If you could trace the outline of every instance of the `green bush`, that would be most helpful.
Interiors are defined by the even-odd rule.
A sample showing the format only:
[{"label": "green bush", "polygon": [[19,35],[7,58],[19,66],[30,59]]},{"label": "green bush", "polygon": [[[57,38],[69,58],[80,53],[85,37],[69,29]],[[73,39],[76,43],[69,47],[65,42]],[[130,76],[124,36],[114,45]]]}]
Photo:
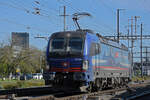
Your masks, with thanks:
[{"label": "green bush", "polygon": [[5,89],[13,89],[18,88],[18,85],[16,84],[4,84],[3,87]]},{"label": "green bush", "polygon": [[37,81],[33,80],[35,81],[31,80],[29,81],[17,81],[17,85],[19,88],[23,88],[36,86],[40,86],[44,85],[44,82],[38,81]]},{"label": "green bush", "polygon": [[25,81],[21,81],[15,80],[17,81],[12,80],[14,81],[1,81],[0,88],[7,89],[21,88],[24,88],[36,86],[43,86],[44,85],[44,81],[40,80],[31,80]]},{"label": "green bush", "polygon": [[150,80],[150,76],[144,76],[142,77],[136,76],[132,78],[132,81],[139,81]]},{"label": "green bush", "polygon": [[17,81],[16,83],[19,88],[20,88],[24,87],[25,83],[25,81]]},{"label": "green bush", "polygon": [[40,81],[28,81],[26,84],[29,86],[27,87],[38,86],[43,86],[44,84],[44,82]]}]

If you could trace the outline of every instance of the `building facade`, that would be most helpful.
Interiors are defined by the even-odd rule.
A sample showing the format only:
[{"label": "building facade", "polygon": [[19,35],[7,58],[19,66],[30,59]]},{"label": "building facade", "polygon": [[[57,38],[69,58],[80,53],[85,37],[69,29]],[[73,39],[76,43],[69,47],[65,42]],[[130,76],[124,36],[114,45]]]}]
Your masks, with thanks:
[{"label": "building facade", "polygon": [[22,49],[20,50],[24,49],[28,49],[29,47],[29,33],[23,32],[12,32],[12,47],[17,50]]}]

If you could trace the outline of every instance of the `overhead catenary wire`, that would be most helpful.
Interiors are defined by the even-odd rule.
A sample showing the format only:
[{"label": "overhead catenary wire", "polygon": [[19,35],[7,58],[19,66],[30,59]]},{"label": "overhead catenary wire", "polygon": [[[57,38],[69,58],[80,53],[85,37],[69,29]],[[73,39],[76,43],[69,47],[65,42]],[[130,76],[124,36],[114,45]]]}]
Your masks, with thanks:
[{"label": "overhead catenary wire", "polygon": [[[49,18],[53,15],[50,16],[47,12],[49,11],[46,11],[37,7],[32,5],[33,6],[29,6],[28,4],[28,9],[23,6],[20,7],[16,4],[18,3],[12,2],[12,4],[11,4],[0,2],[0,4],[3,4],[8,6],[19,10],[26,11],[28,13],[37,15]],[[35,12],[39,10],[36,9],[39,9],[40,12]],[[53,17],[54,19],[57,17]],[[46,13],[43,13],[44,11]],[[41,11],[42,13],[40,13]],[[13,6],[13,4],[14,4],[14,5]]]},{"label": "overhead catenary wire", "polygon": [[[44,0],[42,0],[42,4],[41,1],[39,5],[41,5],[43,7],[47,7],[47,9],[52,11],[56,13],[59,13],[59,10],[53,8],[48,5],[48,7],[45,5],[49,3]],[[35,0],[35,1],[36,1],[37,0]],[[43,5],[43,3],[44,3],[44,4]]]},{"label": "overhead catenary wire", "polygon": [[[60,20],[59,13],[58,13],[59,11],[55,9],[47,9],[47,10],[45,9],[46,6],[44,5],[48,3],[42,4],[43,2],[42,3],[38,1],[34,0],[34,4],[37,5],[37,7],[39,7],[39,8],[41,12],[44,12],[44,13],[46,16],[44,16],[48,18],[48,17],[51,17],[50,21],[59,21]],[[61,27],[59,23],[55,23],[55,24],[57,27]],[[49,13],[49,11],[48,10],[50,10],[53,11],[53,14],[50,14],[51,12]],[[44,0],[43,0],[44,1]],[[35,7],[36,7],[36,6]],[[49,13],[49,14],[48,14]],[[49,14],[50,14],[50,15]],[[53,19],[54,19],[54,20]],[[53,22],[54,23],[54,22]]]},{"label": "overhead catenary wire", "polygon": [[[104,0],[97,0],[99,3],[100,4],[108,9],[108,10],[114,14],[115,14],[114,9],[113,11],[112,7],[108,6],[105,2],[102,1]],[[108,1],[107,0],[107,2],[108,2]],[[103,4],[101,4],[101,3],[102,3]]]},{"label": "overhead catenary wire", "polygon": [[[41,8],[41,4],[40,1],[38,5],[35,4],[37,4],[34,0],[31,4],[31,6],[28,5],[27,7],[33,10],[34,8],[34,11],[31,11],[33,12],[31,13],[36,15],[37,13],[37,15],[49,18],[59,20],[55,18],[59,17],[54,15],[56,14],[51,14],[50,16],[49,11],[45,10],[46,9]],[[38,12],[36,13],[36,11],[40,11]],[[51,11],[50,13],[52,13]],[[23,4],[23,3],[22,2],[22,4]],[[42,4],[42,6],[43,6],[43,5]],[[25,8],[25,7],[24,6],[24,8]]]},{"label": "overhead catenary wire", "polygon": [[[18,7],[22,7],[20,8],[27,9],[28,8],[29,11],[29,7],[26,8],[25,7],[23,2],[20,3],[20,1],[14,0],[9,0],[9,2],[13,5],[17,6]],[[17,1],[17,2],[16,3],[16,1]]]},{"label": "overhead catenary wire", "polygon": [[[63,2],[67,4],[67,6],[69,6],[72,10],[76,11],[76,12],[82,12],[80,9],[77,9],[73,7],[73,5],[69,2],[68,1],[62,0]],[[103,27],[104,26],[97,23],[97,21],[94,21],[93,23],[97,23],[95,26],[99,27],[101,29],[101,27]],[[60,0],[58,0],[61,4],[62,2]],[[109,29],[108,26],[107,29]],[[87,25],[87,24],[84,24]],[[100,27],[100,26],[102,26]],[[111,29],[110,30],[111,30]],[[104,33],[104,32],[103,33]]]},{"label": "overhead catenary wire", "polygon": [[50,31],[43,30],[36,27],[31,26],[20,23],[10,20],[6,19],[0,19],[2,21],[3,21],[13,24],[18,25],[22,27],[25,27],[27,29],[36,30],[41,32],[50,33]]},{"label": "overhead catenary wire", "polygon": [[[12,20],[5,18],[0,18],[0,20],[6,22],[20,26],[25,28],[26,29],[30,30],[34,30],[46,33],[50,33],[47,29],[47,31],[37,27],[33,26],[31,27],[30,25],[26,25],[21,23],[16,22],[13,20]],[[2,13],[6,15],[8,13],[4,13],[4,12]]]},{"label": "overhead catenary wire", "polygon": [[[100,4],[106,8],[116,16],[116,10],[119,8],[112,8],[112,7],[108,5],[108,1],[107,0],[107,4],[102,0],[96,0],[101,3],[97,3]],[[120,23],[120,27],[123,29],[125,27],[121,24]],[[114,28],[113,31],[116,31]],[[104,26],[108,26],[108,27],[110,26],[106,25]],[[109,2],[111,2],[110,0]],[[122,21],[121,20],[121,22],[122,22]]]},{"label": "overhead catenary wire", "polygon": [[[96,0],[101,3],[95,3],[99,5],[100,4],[105,7],[109,9],[108,10],[114,14],[115,15],[116,14],[113,9],[105,4],[106,3],[102,1],[104,0]],[[111,31],[112,31],[112,33],[116,30],[114,29],[110,26],[104,23],[102,23],[104,27],[105,25],[107,28],[108,29]],[[91,0],[92,2],[94,1],[92,0]]]},{"label": "overhead catenary wire", "polygon": [[[35,8],[35,7],[33,7],[33,5],[30,6],[28,5],[28,6],[26,6],[28,9],[25,8],[25,7],[23,7],[20,9],[20,6],[19,7],[17,3],[11,2],[11,4],[7,3],[7,2],[1,4],[4,4],[4,6],[8,6],[8,7],[14,8],[14,9],[21,10],[21,11],[28,11],[29,14],[37,15],[43,17],[43,18],[41,18],[42,19],[44,18],[45,19],[46,18],[47,20],[49,20],[52,26],[53,25],[53,26],[56,25],[56,27],[60,27],[60,24],[54,23],[54,18],[55,20],[59,20],[59,19],[56,19],[56,17],[50,18],[51,16],[48,15],[48,14],[46,15],[46,13],[45,13],[45,15],[43,14],[43,10],[42,10],[42,15],[41,12],[40,13],[37,13],[31,10],[33,10],[33,8]],[[40,32],[45,32],[42,30],[38,28],[35,28],[35,27],[31,27],[34,28],[35,30],[39,30]],[[27,28],[30,29],[30,27],[25,27]],[[22,8],[24,8],[23,10]],[[10,21],[9,22],[10,23]],[[46,11],[45,11],[46,12]],[[53,19],[53,20],[52,19]],[[53,22],[52,22],[53,21]],[[16,23],[15,23],[16,24]]]},{"label": "overhead catenary wire", "polygon": [[[52,23],[59,27],[59,24],[53,22],[51,21],[56,21],[57,20],[58,22],[59,18],[59,14],[56,14],[54,13],[55,12],[57,13],[58,11],[54,9],[51,9],[46,10],[42,8],[44,7],[45,9],[45,5],[43,4],[41,4],[41,2],[34,0],[33,4],[34,3],[35,4],[34,7],[35,9],[39,9],[39,13],[40,12],[43,14],[41,15],[40,13],[40,15],[48,18]],[[48,13],[50,12],[48,10],[55,11],[54,12],[52,13],[54,14],[49,14],[52,12]],[[49,18],[50,18],[51,19],[49,19]]]},{"label": "overhead catenary wire", "polygon": [[[0,4],[5,5],[12,8],[23,11],[27,12],[27,13],[36,15],[40,16],[44,18],[44,17],[50,20],[51,23],[54,23],[52,25],[56,24],[54,25],[58,26],[60,24],[57,24],[51,21],[54,21],[50,19],[52,19],[59,20],[55,18],[57,17],[50,18],[52,17],[47,14],[42,12],[41,14],[41,11],[43,11],[42,9],[40,12],[36,12],[36,9],[35,11],[31,11],[34,10],[32,9],[36,7],[28,7],[28,9],[24,7],[19,7],[16,2],[15,4],[14,2],[11,4],[4,2],[0,2]],[[13,5],[14,4],[16,5]],[[29,10],[29,8],[30,8],[30,9]],[[46,12],[46,11],[45,10],[45,12]]]},{"label": "overhead catenary wire", "polygon": [[30,11],[30,10],[22,8],[22,7],[15,6],[7,3],[1,2],[0,1],[0,5],[6,5],[6,6],[14,8],[19,10],[26,11],[24,12],[29,13]]},{"label": "overhead catenary wire", "polygon": [[[77,12],[77,13],[82,12],[80,9],[74,8],[72,4],[70,2],[63,0],[62,1],[68,5],[66,6],[68,6],[73,10]],[[61,4],[61,1],[60,0],[56,0],[59,1]]]}]

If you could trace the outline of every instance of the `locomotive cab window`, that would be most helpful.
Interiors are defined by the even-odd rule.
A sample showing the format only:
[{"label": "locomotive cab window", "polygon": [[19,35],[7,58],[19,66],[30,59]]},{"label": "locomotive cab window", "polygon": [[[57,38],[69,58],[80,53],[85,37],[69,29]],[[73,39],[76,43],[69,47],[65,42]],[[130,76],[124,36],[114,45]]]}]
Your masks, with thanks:
[{"label": "locomotive cab window", "polygon": [[55,38],[51,40],[51,46],[50,51],[54,52],[57,51],[63,51],[64,49],[64,38]]},{"label": "locomotive cab window", "polygon": [[71,49],[71,51],[76,52],[81,52],[82,50],[83,39],[79,37],[73,37],[69,39],[69,46]]},{"label": "locomotive cab window", "polygon": [[93,56],[99,54],[101,50],[100,45],[99,43],[92,43],[90,49],[90,56]]},{"label": "locomotive cab window", "polygon": [[62,57],[67,56],[81,56],[82,54],[84,44],[82,43],[84,43],[84,39],[82,37],[76,36],[77,37],[73,36],[66,37],[64,36],[65,37],[58,36],[54,37],[54,35],[52,39],[51,37],[50,43],[50,47],[49,52],[51,56],[57,56],[55,55],[59,56],[58,55]]}]

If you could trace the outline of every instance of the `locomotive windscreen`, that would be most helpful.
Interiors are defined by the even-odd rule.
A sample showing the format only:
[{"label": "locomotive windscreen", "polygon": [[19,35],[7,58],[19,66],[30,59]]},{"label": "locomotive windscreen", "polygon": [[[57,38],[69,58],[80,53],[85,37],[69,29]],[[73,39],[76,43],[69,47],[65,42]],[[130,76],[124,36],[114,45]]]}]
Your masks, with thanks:
[{"label": "locomotive windscreen", "polygon": [[64,45],[64,41],[65,43],[64,38],[55,38],[52,40],[51,47],[51,52],[60,51],[64,51],[65,50]]},{"label": "locomotive windscreen", "polygon": [[74,55],[78,56],[80,55],[81,57],[83,49],[84,38],[80,35],[82,34],[78,35],[73,35],[70,33],[62,35],[62,34],[61,32],[59,36],[58,34],[56,35],[51,37],[50,44],[50,49],[49,49],[51,57],[52,55],[67,56],[65,55],[76,56]]},{"label": "locomotive windscreen", "polygon": [[70,38],[69,41],[69,47],[68,45],[69,49],[72,49],[69,51],[74,52],[81,52],[82,50],[82,46],[83,42],[82,38],[76,37],[72,37],[74,38]]}]

